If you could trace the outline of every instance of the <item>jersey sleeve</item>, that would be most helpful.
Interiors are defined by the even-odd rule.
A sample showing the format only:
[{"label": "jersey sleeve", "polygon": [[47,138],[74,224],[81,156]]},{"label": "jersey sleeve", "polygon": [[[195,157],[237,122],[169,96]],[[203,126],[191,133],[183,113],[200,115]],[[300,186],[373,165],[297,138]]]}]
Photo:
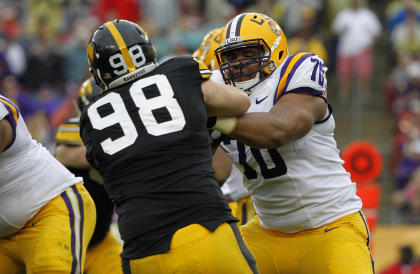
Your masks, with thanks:
[{"label": "jersey sleeve", "polygon": [[12,120],[11,123],[16,124],[19,118],[19,110],[17,106],[10,100],[3,96],[0,96],[0,119],[4,119],[5,118],[9,120]]},{"label": "jersey sleeve", "polygon": [[11,143],[3,150],[7,150],[14,142],[16,138],[16,131],[18,120],[20,117],[20,115],[18,107],[10,100],[3,96],[0,96],[0,120],[4,119],[8,120],[12,128],[13,135]]},{"label": "jersey sleeve", "polygon": [[275,101],[279,101],[280,97],[287,93],[300,93],[309,94],[322,97],[326,101],[327,93],[327,86],[326,73],[327,69],[324,65],[323,60],[318,56],[316,54],[303,52],[304,53],[298,53],[290,56],[285,60],[284,64],[281,68],[279,82],[277,86],[275,97]]},{"label": "jersey sleeve", "polygon": [[80,118],[79,125],[80,136],[87,150],[86,153],[86,158],[93,168],[97,170],[101,173],[102,171],[100,168],[99,161],[96,159],[101,157],[100,156],[96,157],[99,153],[94,149],[92,138],[91,140],[92,135],[91,133],[93,129],[88,117],[87,116],[87,109],[91,106],[88,106],[82,113]]},{"label": "jersey sleeve", "polygon": [[196,58],[189,56],[178,56],[180,57],[175,57],[168,60],[160,65],[160,67],[165,67],[162,70],[163,73],[174,73],[178,75],[176,79],[183,81],[187,81],[190,83],[200,83],[209,79],[212,75],[212,71],[208,69],[204,62],[201,61]]},{"label": "jersey sleeve", "polygon": [[212,75],[210,79],[219,83],[223,83],[224,84],[225,82],[221,73],[219,70],[214,70],[213,72],[212,70]]},{"label": "jersey sleeve", "polygon": [[83,142],[80,136],[79,123],[79,118],[70,118],[69,120],[64,123],[60,124],[56,135],[56,144],[59,145],[63,144],[66,145],[83,145]]},{"label": "jersey sleeve", "polygon": [[199,67],[199,71],[203,79],[208,80],[212,76],[212,72],[208,68],[202,61],[197,59],[198,58],[193,58],[193,60],[197,62]]}]

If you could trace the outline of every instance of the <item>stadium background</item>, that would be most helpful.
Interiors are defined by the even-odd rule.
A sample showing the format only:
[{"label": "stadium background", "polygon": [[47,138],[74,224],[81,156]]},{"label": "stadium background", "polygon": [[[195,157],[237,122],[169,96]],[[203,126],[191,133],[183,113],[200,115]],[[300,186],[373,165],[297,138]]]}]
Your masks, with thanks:
[{"label": "stadium background", "polygon": [[[288,37],[289,49],[292,53],[299,49],[291,47],[306,42],[305,46],[325,59],[328,67],[328,97],[333,106],[336,123],[336,137],[340,150],[344,151],[352,142],[361,140],[371,142],[379,151],[384,164],[371,183],[380,188],[379,207],[370,212],[377,216],[377,224],[372,232],[373,242],[373,252],[378,272],[399,260],[400,247],[407,245],[413,248],[415,257],[420,256],[420,184],[420,117],[419,91],[420,87],[420,64],[417,60],[420,53],[420,2],[415,0],[373,1],[363,1],[366,7],[375,13],[382,25],[382,31],[374,46],[374,74],[371,80],[370,96],[363,96],[356,85],[352,86],[350,97],[342,99],[338,94],[340,84],[336,72],[336,49],[338,36],[332,32],[331,25],[336,15],[354,0],[119,0],[1,0],[0,5],[0,93],[14,100],[19,106],[33,136],[53,151],[56,127],[69,117],[76,114],[72,102],[82,81],[88,77],[86,54],[86,44],[93,30],[107,20],[117,18],[128,19],[139,23],[149,34],[157,49],[160,63],[171,56],[190,54],[196,49],[204,36],[209,30],[222,26],[238,12],[255,11],[269,15],[278,21]],[[403,35],[408,28],[410,35]]]}]

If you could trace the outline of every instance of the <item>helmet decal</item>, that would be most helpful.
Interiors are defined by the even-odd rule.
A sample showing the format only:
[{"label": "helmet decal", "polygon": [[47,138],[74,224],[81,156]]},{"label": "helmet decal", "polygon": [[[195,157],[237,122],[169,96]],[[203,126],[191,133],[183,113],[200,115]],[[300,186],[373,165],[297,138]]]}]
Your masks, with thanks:
[{"label": "helmet decal", "polygon": [[280,28],[274,21],[270,20],[268,23],[269,26],[271,30],[275,35],[279,36],[281,35],[281,31]]},{"label": "helmet decal", "polygon": [[117,44],[123,56],[123,58],[130,72],[131,72],[137,69],[135,67],[128,51],[127,46],[119,31],[113,23],[114,22],[106,22],[105,25],[111,33]]}]

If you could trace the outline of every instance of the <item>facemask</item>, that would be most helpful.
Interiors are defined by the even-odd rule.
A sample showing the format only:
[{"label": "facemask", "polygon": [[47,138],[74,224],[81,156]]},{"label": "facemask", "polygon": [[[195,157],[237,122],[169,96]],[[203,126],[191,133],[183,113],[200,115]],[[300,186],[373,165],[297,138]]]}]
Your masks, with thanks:
[{"label": "facemask", "polygon": [[249,80],[244,81],[240,82],[235,82],[235,86],[247,93],[249,95],[251,94],[254,89],[255,88],[249,89],[255,85],[259,82],[260,82],[260,72],[258,72],[255,77]]}]

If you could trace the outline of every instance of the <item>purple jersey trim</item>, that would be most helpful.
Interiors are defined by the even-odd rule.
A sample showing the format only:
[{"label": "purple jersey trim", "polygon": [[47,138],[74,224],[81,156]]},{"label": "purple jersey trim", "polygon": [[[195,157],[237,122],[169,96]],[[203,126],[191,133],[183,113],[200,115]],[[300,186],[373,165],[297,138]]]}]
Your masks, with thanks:
[{"label": "purple jersey trim", "polygon": [[[83,200],[76,186],[74,185],[71,186],[71,187],[76,195],[78,201],[81,218],[79,226],[80,236],[80,247],[79,256],[80,260],[82,258],[83,242],[83,237],[84,219],[84,207]],[[81,272],[83,272],[82,269]]]},{"label": "purple jersey trim", "polygon": [[298,53],[291,56],[286,60],[285,64],[282,68],[280,75],[279,81],[277,85],[277,89],[275,91],[275,95],[273,100],[273,105],[281,98],[279,97],[283,96],[294,74],[298,68],[307,58],[316,55],[312,53],[305,54],[300,57],[293,66],[293,67],[290,72],[287,76],[287,80],[285,85],[282,90],[279,94],[277,94],[278,90],[277,90],[283,77],[284,77],[287,69],[294,56],[296,56]]},{"label": "purple jersey trim", "polygon": [[0,102],[1,103],[3,104],[8,111],[9,113],[5,118],[8,120],[11,125],[13,134],[12,140],[9,145],[7,145],[3,151],[5,151],[11,147],[13,145],[16,138],[16,134],[17,122],[14,117],[13,111],[11,107],[7,104],[1,101],[3,100],[5,101],[14,107],[18,117],[20,116],[19,110],[18,109],[14,104],[13,102],[2,96]]},{"label": "purple jersey trim", "polygon": [[326,122],[331,116],[333,111],[331,106],[328,102],[327,100],[326,100],[328,108],[329,113],[328,113],[327,117],[322,120],[315,122],[315,124],[320,124]]},{"label": "purple jersey trim", "polygon": [[332,114],[333,111],[331,106],[326,98],[322,96],[324,93],[325,92],[317,90],[307,87],[303,87],[301,88],[297,88],[289,91],[286,93],[288,93],[307,94],[317,96],[321,98],[327,103],[328,109],[329,112],[327,117],[322,120],[315,122],[315,124],[319,124],[323,123],[329,119]]},{"label": "purple jersey trim", "polygon": [[[61,196],[64,201],[69,213],[69,219],[71,234],[71,240],[70,238],[71,243],[72,263],[72,265],[71,274],[76,273],[76,267],[78,262],[78,258],[76,254],[76,250],[75,243],[76,239],[75,238],[75,217],[71,203],[69,198],[66,192],[62,192]],[[79,236],[82,237],[82,235]]]}]

